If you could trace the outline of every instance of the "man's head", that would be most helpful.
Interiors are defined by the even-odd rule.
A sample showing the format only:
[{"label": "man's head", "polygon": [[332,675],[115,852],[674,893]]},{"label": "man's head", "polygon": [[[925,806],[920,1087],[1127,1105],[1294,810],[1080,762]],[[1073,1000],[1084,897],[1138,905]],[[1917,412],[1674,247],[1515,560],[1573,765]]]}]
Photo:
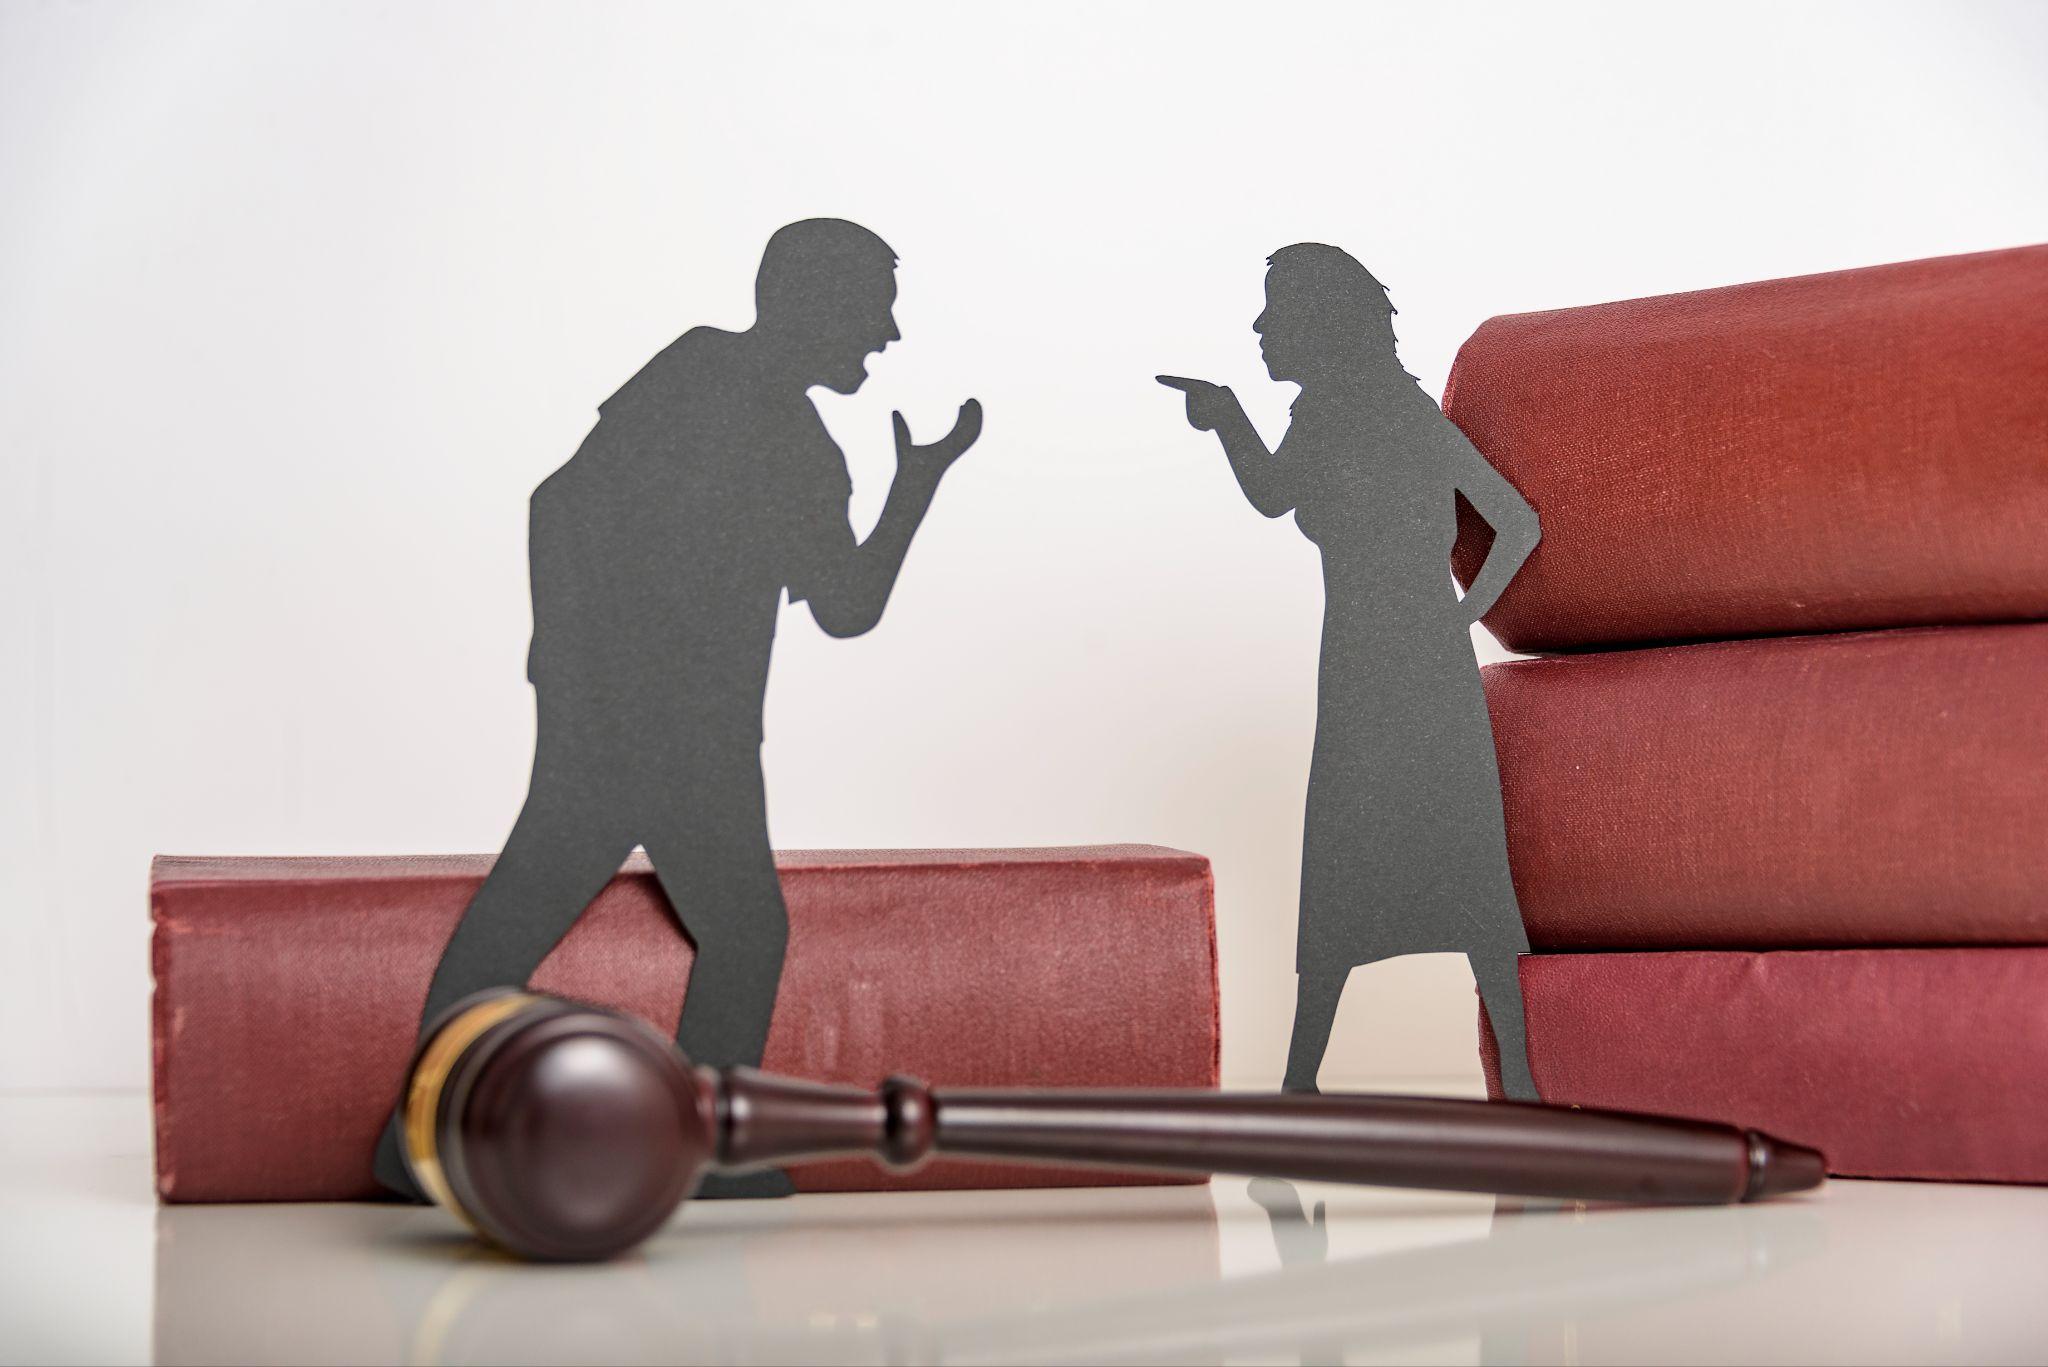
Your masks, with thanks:
[{"label": "man's head", "polygon": [[757,332],[807,385],[820,385],[840,393],[854,393],[866,379],[866,359],[900,337],[893,315],[895,253],[874,233],[843,219],[808,219],[780,228],[767,243],[756,280]]}]

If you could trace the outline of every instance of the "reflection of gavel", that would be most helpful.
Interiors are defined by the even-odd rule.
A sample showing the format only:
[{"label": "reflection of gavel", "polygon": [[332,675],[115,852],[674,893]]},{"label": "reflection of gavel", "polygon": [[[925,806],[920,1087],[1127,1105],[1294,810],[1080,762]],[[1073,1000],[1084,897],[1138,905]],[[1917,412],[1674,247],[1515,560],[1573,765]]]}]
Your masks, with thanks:
[{"label": "reflection of gavel", "polygon": [[1718,1205],[1808,1189],[1825,1180],[1821,1154],[1731,1126],[1611,1113],[1433,1098],[1192,1092],[932,1091],[912,1079],[891,1079],[874,1093],[732,1069],[696,1069],[650,1027],[620,1014],[519,991],[473,996],[431,1028],[412,1069],[403,1113],[406,1158],[420,1187],[495,1243],[528,1258],[595,1261],[629,1249],[661,1227],[706,1171],[731,1172],[825,1157],[867,1154],[896,1169],[911,1169],[933,1153],[1591,1200]]}]

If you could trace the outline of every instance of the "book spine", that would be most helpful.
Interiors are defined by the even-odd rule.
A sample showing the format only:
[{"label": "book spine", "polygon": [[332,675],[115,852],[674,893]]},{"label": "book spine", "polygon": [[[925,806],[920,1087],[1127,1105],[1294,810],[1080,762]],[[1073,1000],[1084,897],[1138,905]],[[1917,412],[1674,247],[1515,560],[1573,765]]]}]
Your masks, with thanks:
[{"label": "book spine", "polygon": [[[2048,352],[2048,245],[1487,320],[1460,349],[1444,397],[1445,412],[1540,512],[1543,542],[1485,619],[1495,636],[1516,652],[1755,635],[2048,618]],[[1469,582],[1489,535],[1467,509],[1453,566]]]},{"label": "book spine", "polygon": [[[2048,1183],[2048,1110],[2040,1083],[2048,1069],[2048,948],[2010,948],[1533,955],[1521,960],[1530,1061],[1544,1102],[1669,1114],[1743,1125],[1820,1149],[1840,1176],[2024,1183]],[[1498,1050],[1481,1010],[1481,1051],[1491,1096],[1499,1097]]]},{"label": "book spine", "polygon": [[1756,948],[1892,945],[2048,944],[2048,674],[2048,624],[1838,634],[1563,656],[1493,665],[1483,671],[1499,756],[1513,879],[1532,946],[1538,950]]},{"label": "book spine", "polygon": [[[783,867],[791,936],[764,1066],[775,1073],[869,1086],[899,1071],[940,1086],[1215,1087],[1218,1029],[1212,883],[1205,859],[1177,858]],[[151,891],[156,923],[155,1076],[158,1188],[165,1201],[341,1200],[378,1195],[369,1165],[376,1138],[397,1097],[435,960],[479,880],[473,875],[348,876],[345,872],[303,877],[159,878]],[[664,1031],[673,1031],[690,972],[690,948],[645,864],[615,879],[538,970],[533,987],[632,1012]],[[1084,1170],[941,1161],[901,1177],[864,1162],[817,1163],[792,1170],[798,1190],[1088,1185],[1161,1179]]]}]

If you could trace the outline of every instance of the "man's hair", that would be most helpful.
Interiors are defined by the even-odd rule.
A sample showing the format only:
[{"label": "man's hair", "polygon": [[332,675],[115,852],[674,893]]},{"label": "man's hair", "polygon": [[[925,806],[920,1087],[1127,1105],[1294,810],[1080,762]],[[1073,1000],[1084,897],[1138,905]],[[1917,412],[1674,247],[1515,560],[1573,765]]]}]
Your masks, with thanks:
[{"label": "man's hair", "polygon": [[794,222],[777,230],[766,245],[758,273],[755,290],[757,317],[768,321],[813,315],[857,283],[893,270],[898,259],[887,243],[867,229],[844,219],[820,218]]}]

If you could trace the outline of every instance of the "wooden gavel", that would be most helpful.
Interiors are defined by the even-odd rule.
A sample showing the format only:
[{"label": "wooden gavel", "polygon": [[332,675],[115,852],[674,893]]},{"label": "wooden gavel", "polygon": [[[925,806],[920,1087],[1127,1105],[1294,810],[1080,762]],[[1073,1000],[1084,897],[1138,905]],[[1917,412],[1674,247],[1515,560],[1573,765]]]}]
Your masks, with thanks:
[{"label": "wooden gavel", "polygon": [[933,1089],[895,1077],[873,1092],[777,1077],[746,1068],[696,1068],[648,1025],[618,1013],[509,989],[468,998],[429,1030],[412,1068],[402,1113],[406,1160],[421,1188],[491,1241],[524,1258],[565,1261],[603,1260],[635,1246],[661,1227],[707,1172],[733,1173],[817,1158],[866,1155],[904,1171],[937,1153],[993,1159],[1216,1173],[1583,1200],[1707,1204],[1753,1200],[1821,1185],[1825,1163],[1817,1151],[1725,1125],[1532,1105],[1399,1096]]}]

